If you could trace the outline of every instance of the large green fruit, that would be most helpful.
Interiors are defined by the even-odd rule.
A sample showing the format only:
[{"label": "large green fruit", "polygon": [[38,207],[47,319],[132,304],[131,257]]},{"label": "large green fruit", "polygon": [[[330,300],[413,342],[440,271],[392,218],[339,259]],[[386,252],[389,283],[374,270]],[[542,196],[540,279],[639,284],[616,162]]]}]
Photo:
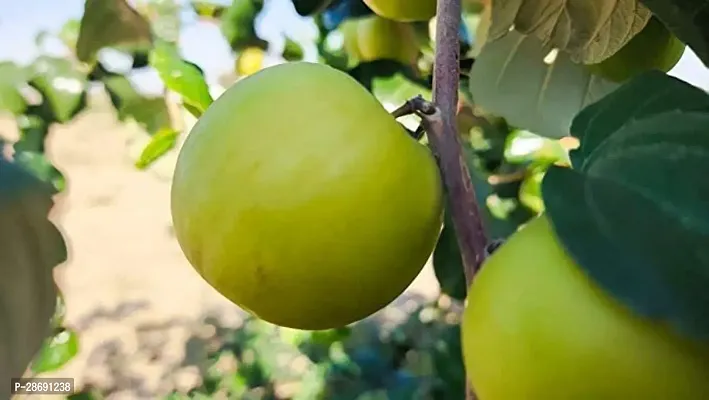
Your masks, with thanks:
[{"label": "large green fruit", "polygon": [[317,330],[343,326],[371,315],[398,297],[419,273],[435,246],[442,223],[442,186],[435,161],[427,148],[414,140],[367,90],[348,75],[326,65],[300,62],[266,68],[237,82],[216,100],[194,126],[178,157],[171,194],[174,230],[186,257],[204,279],[231,301],[266,321],[291,328]]},{"label": "large green fruit", "polygon": [[436,15],[437,0],[363,0],[368,7],[377,14],[388,19],[405,22],[423,21],[427,21]]},{"label": "large green fruit", "polygon": [[516,233],[488,259],[470,289],[462,324],[463,350],[467,374],[481,400],[509,400],[514,399],[537,400],[557,399],[592,400],[628,400],[632,399],[673,400],[709,399],[709,344],[699,344],[674,334],[663,324],[639,317],[594,284],[561,246],[547,217],[541,216]]},{"label": "large green fruit", "polygon": [[651,70],[669,71],[679,62],[685,50],[685,44],[669,31],[659,19],[652,17],[644,28],[622,48],[609,58],[600,63],[587,66],[593,73],[615,82],[623,82],[640,73]]},{"label": "large green fruit", "polygon": [[351,57],[355,58],[362,62],[367,62],[386,59],[396,61],[408,65],[415,62],[419,53],[419,48],[414,29],[412,25],[383,18],[375,15],[346,21],[342,27],[345,49]]}]

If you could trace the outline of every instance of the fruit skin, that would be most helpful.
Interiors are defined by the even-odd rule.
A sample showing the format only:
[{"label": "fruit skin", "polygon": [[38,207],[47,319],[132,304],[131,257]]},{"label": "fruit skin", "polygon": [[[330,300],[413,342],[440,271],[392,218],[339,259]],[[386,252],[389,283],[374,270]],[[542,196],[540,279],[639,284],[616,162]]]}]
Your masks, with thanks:
[{"label": "fruit skin", "polygon": [[560,245],[546,216],[540,216],[513,235],[488,258],[470,289],[462,321],[463,353],[467,374],[481,400],[603,399],[608,400],[646,399],[659,400],[676,400],[709,399],[709,344],[699,344],[677,336],[660,323],[646,320],[634,314],[597,287],[568,256]]},{"label": "fruit skin", "polygon": [[406,22],[423,21],[427,21],[436,15],[437,0],[363,0],[366,5],[375,13],[385,18],[397,21]]},{"label": "fruit skin", "polygon": [[419,273],[435,246],[442,223],[442,185],[435,160],[428,149],[410,137],[370,93],[345,73],[325,65],[299,62],[269,67],[237,82],[217,99],[194,126],[178,157],[171,194],[174,229],[182,250],[200,275],[223,295],[249,312],[271,323],[296,329],[315,330],[344,326],[375,313],[400,295]]},{"label": "fruit skin", "polygon": [[346,21],[342,27],[345,49],[350,56],[357,59],[361,62],[368,62],[383,59],[388,59],[409,65],[415,62],[419,54],[419,48],[414,29],[412,25],[383,18],[376,15]]},{"label": "fruit skin", "polygon": [[262,68],[265,57],[265,53],[261,48],[255,47],[249,47],[244,49],[236,56],[235,71],[238,76],[248,76],[258,71]]},{"label": "fruit skin", "polygon": [[615,82],[623,82],[640,73],[655,69],[665,72],[669,71],[679,62],[686,48],[685,44],[669,31],[659,19],[652,17],[644,28],[623,47],[609,58],[600,63],[586,66],[593,73]]}]

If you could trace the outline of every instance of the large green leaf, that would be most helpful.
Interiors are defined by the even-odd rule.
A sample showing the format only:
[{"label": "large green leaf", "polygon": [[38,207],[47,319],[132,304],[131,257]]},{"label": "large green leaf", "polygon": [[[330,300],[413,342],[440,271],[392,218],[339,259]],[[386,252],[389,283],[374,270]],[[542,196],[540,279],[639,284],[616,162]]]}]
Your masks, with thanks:
[{"label": "large green leaf", "polygon": [[534,36],[525,36],[513,30],[501,38],[487,42],[472,68],[470,74],[470,91],[476,104],[488,111],[502,116],[511,124],[546,137],[557,138],[568,136],[571,123],[575,115],[586,106],[596,101],[616,89],[619,85],[592,74],[583,66],[573,62],[565,52],[558,52],[554,58],[550,56],[551,49]]},{"label": "large green leaf", "polygon": [[201,71],[193,64],[182,59],[177,49],[173,45],[163,42],[159,42],[150,54],[150,63],[158,72],[165,85],[171,90],[181,95],[184,103],[189,107],[188,109],[198,118],[202,115],[213,101],[209,88]]},{"label": "large green leaf", "polygon": [[152,34],[149,22],[136,11],[124,0],[86,0],[77,42],[77,57],[83,62],[93,62],[98,51],[105,47],[140,48],[145,48],[150,46],[152,42]]},{"label": "large green leaf", "polygon": [[707,67],[709,67],[709,25],[707,22],[709,19],[709,10],[706,0],[638,0],[647,7],[681,40],[694,50],[694,51]]},{"label": "large green leaf", "polygon": [[27,102],[20,91],[22,86],[26,85],[28,78],[25,70],[14,63],[8,61],[0,62],[0,111],[7,111],[16,115],[23,113],[27,106]]},{"label": "large green leaf", "polygon": [[61,233],[48,218],[48,214],[53,205],[52,196],[56,191],[13,162],[0,157],[0,269],[3,275],[0,284],[0,392],[10,393],[10,379],[21,377],[45,339],[50,333],[51,319],[55,311],[57,291],[52,272],[55,266],[65,261],[67,257],[67,249]]},{"label": "large green leaf", "polygon": [[583,111],[574,122],[573,128],[583,146],[573,155],[574,169],[551,167],[544,179],[542,191],[548,214],[561,241],[570,254],[592,278],[610,293],[641,315],[664,322],[682,333],[705,339],[709,338],[709,230],[709,180],[706,176],[709,166],[709,100],[681,81],[658,72],[642,74],[601,102]]},{"label": "large green leaf", "polygon": [[105,77],[103,80],[106,89],[114,106],[118,111],[118,115],[120,120],[132,119],[144,128],[148,133],[152,135],[163,129],[170,128],[172,124],[166,103],[164,97],[147,97],[143,96],[137,91],[126,77],[119,75]]},{"label": "large green leaf", "polygon": [[86,106],[86,100],[87,78],[85,73],[79,70],[77,66],[68,59],[45,56],[41,56],[35,60],[31,66],[32,77],[29,83],[41,93],[55,120],[62,123],[70,120]]},{"label": "large green leaf", "polygon": [[562,50],[568,53],[574,62],[589,64],[598,63],[613,55],[646,25],[651,15],[650,11],[637,0],[600,0],[586,1],[564,0],[512,0],[492,2],[492,23],[489,34],[489,40],[496,40],[506,35],[512,26],[518,32],[540,39],[544,45]]}]

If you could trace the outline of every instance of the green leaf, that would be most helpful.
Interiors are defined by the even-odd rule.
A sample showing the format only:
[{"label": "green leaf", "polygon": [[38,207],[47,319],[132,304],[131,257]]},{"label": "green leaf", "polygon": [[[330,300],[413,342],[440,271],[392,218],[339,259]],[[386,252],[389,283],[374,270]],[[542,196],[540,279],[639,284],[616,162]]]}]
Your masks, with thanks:
[{"label": "green leaf", "polygon": [[[583,137],[584,145],[578,150],[571,153],[571,160],[574,166],[578,165],[598,146],[631,119],[639,119],[661,113],[675,110],[696,111],[709,109],[709,98],[705,92],[678,79],[658,71],[650,71],[641,74],[629,81],[603,101],[590,105],[577,115],[573,122],[571,129],[574,136]],[[600,114],[604,118],[597,118]]]},{"label": "green leaf", "polygon": [[89,63],[93,62],[98,51],[106,47],[146,48],[152,46],[152,34],[149,22],[136,11],[124,0],[86,0],[77,42],[77,56],[79,60]]},{"label": "green leaf", "polygon": [[52,337],[47,339],[32,363],[31,368],[35,374],[39,374],[58,370],[71,360],[78,353],[79,347],[78,335],[74,331],[66,329],[62,329]]},{"label": "green leaf", "polygon": [[24,69],[12,62],[4,61],[0,63],[0,111],[7,111],[15,115],[23,113],[27,107],[27,103],[24,97],[20,91],[22,86],[26,86],[28,77]]},{"label": "green leaf", "polygon": [[144,128],[148,133],[152,135],[166,128],[170,129],[172,125],[169,112],[164,97],[145,97],[138,93],[131,83],[126,77],[119,75],[106,77],[102,80],[114,106],[118,111],[118,115],[120,120],[132,119]]},{"label": "green leaf", "polygon": [[47,159],[45,154],[32,151],[15,152],[14,158],[18,165],[25,167],[29,171],[33,173],[39,179],[50,184],[59,192],[63,191],[65,187],[65,180],[63,174]]},{"label": "green leaf", "polygon": [[297,42],[287,37],[286,36],[285,41],[284,48],[282,52],[282,56],[285,60],[290,61],[299,61],[303,59],[304,55],[304,51],[301,45]]},{"label": "green leaf", "polygon": [[706,24],[709,19],[709,9],[705,0],[639,0],[648,8],[682,41],[692,48],[699,58],[709,67],[709,25]]},{"label": "green leaf", "polygon": [[[635,78],[625,87],[582,113],[574,123],[574,129],[580,137],[582,145],[573,158],[575,169],[551,167],[542,182],[543,198],[553,226],[564,246],[583,269],[608,292],[641,315],[666,323],[681,333],[704,339],[709,338],[709,249],[709,206],[709,180],[705,178],[709,167],[709,98],[701,99],[688,84],[659,73],[649,73]],[[645,88],[641,97],[636,89],[640,87]]]},{"label": "green leaf", "polygon": [[136,161],[135,166],[139,169],[145,169],[160,158],[162,156],[175,147],[176,142],[180,132],[170,129],[162,129],[155,134],[143,150],[138,160]]},{"label": "green leaf", "polygon": [[224,35],[232,49],[237,52],[248,47],[258,47],[265,50],[269,43],[259,38],[256,32],[255,25],[256,18],[263,9],[263,0],[233,0],[232,3],[222,15],[220,27],[222,34]]},{"label": "green leaf", "polygon": [[533,162],[537,164],[551,164],[559,162],[570,163],[568,153],[558,140],[554,140],[542,137],[531,132],[523,130],[515,130],[506,137],[506,141],[504,153],[506,161],[513,163],[526,163]]},{"label": "green leaf", "polygon": [[645,26],[651,15],[648,9],[638,4],[638,0],[595,0],[591,3],[568,0],[527,0],[516,2],[492,2],[492,22],[488,39],[492,41],[500,38],[508,33],[511,27],[525,36],[536,37],[551,47],[558,48],[568,54],[574,62],[589,64],[599,63],[614,54]]},{"label": "green leaf", "polygon": [[81,21],[77,19],[69,19],[63,26],[60,31],[58,35],[59,39],[70,49],[75,52],[76,50],[79,34],[81,25]]},{"label": "green leaf", "polygon": [[53,277],[53,267],[67,260],[67,249],[61,233],[47,217],[53,205],[52,195],[56,193],[50,186],[42,182],[15,163],[0,157],[0,268],[2,275],[0,282],[0,390],[9,394],[10,378],[21,377],[45,339],[50,334],[51,318],[55,311],[57,290]]},{"label": "green leaf", "polygon": [[600,99],[621,85],[591,74],[585,66],[574,63],[566,53],[558,52],[553,60],[549,55],[552,49],[533,36],[524,36],[513,30],[501,38],[487,42],[475,62],[470,72],[470,91],[475,104],[488,111],[505,118],[509,124],[531,131],[539,135],[551,138],[560,138],[568,135],[571,123],[576,114],[586,106]]},{"label": "green leaf", "polygon": [[177,49],[173,46],[164,42],[160,42],[152,51],[150,57],[150,65],[156,69],[166,86],[171,90],[181,95],[185,104],[189,105],[189,109],[197,119],[200,117],[213,101],[203,74],[194,65],[183,60],[180,56]]},{"label": "green leaf", "polygon": [[45,56],[39,56],[30,67],[32,75],[30,84],[42,94],[47,105],[50,109],[54,120],[64,123],[70,120],[86,106],[87,77],[68,59]]},{"label": "green leaf", "polygon": [[18,141],[14,143],[13,148],[16,152],[20,152],[29,151],[33,152],[44,153],[45,149],[45,140],[49,132],[50,125],[50,121],[38,114],[41,111],[37,108],[30,107],[28,114],[19,115],[16,119],[17,126],[20,131],[20,137]]}]

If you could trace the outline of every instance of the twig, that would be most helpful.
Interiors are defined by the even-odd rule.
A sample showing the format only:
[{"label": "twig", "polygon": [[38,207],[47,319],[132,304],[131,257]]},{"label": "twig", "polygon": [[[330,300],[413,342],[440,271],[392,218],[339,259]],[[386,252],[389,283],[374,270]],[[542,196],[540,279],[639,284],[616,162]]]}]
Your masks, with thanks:
[{"label": "twig", "polygon": [[[483,260],[500,243],[492,243],[490,247],[482,223],[480,210],[472,183],[469,170],[465,161],[457,128],[456,116],[458,107],[459,67],[459,42],[458,31],[461,18],[461,0],[438,0],[437,17],[436,48],[433,87],[433,105],[419,96],[410,100],[390,114],[397,118],[416,113],[422,120],[422,125],[428,134],[429,143],[438,160],[443,180],[447,190],[449,208],[461,253],[467,286],[469,287]],[[465,394],[467,400],[477,399],[469,383]]]}]

